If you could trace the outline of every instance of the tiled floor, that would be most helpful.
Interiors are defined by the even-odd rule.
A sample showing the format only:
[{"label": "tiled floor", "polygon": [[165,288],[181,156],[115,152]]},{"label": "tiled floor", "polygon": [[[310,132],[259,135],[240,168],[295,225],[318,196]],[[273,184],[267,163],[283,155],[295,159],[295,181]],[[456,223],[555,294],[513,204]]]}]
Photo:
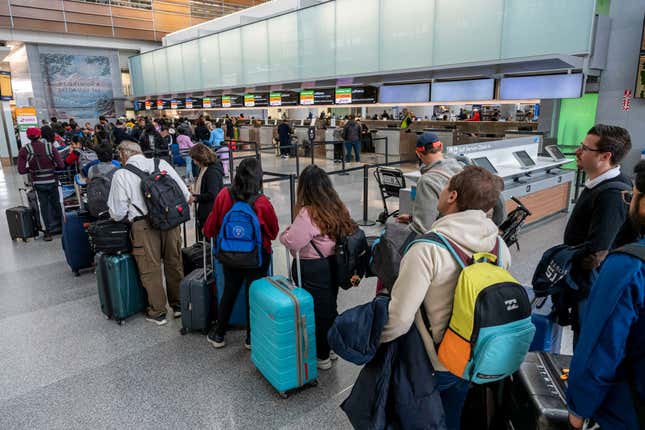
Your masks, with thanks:
[{"label": "tiled floor", "polygon": [[[26,243],[10,241],[5,216],[0,219],[0,416],[1,429],[166,429],[331,428],[335,429],[352,428],[338,406],[347,395],[360,368],[339,360],[332,370],[320,374],[318,387],[298,392],[282,401],[250,362],[249,353],[242,347],[243,333],[234,332],[228,337],[229,347],[216,351],[199,335],[180,336],[178,320],[164,327],[153,326],[138,315],[121,327],[106,319],[100,311],[94,275],[88,271],[75,278],[65,263],[59,237],[49,243],[37,240]],[[523,283],[528,281],[542,251],[560,240],[565,221],[563,214],[538,227],[526,230],[521,237],[522,252],[513,251],[513,272]],[[333,182],[355,218],[362,218],[363,171],[344,176],[334,175]],[[5,208],[19,204],[18,187],[23,181],[12,168],[0,169],[0,207]],[[265,184],[265,191],[278,212],[281,226],[286,226],[290,216],[288,182]],[[340,310],[371,300],[376,283],[369,279],[358,288],[339,294]],[[295,160],[281,160],[265,153],[262,163],[266,171],[295,172]],[[370,172],[369,183],[369,217],[374,219],[383,208],[378,191]],[[276,241],[275,266],[278,273],[285,273],[284,251]],[[330,170],[340,167],[324,160],[321,165]],[[189,228],[189,242],[194,240],[194,232]],[[375,233],[380,228],[376,225],[368,230]]]}]

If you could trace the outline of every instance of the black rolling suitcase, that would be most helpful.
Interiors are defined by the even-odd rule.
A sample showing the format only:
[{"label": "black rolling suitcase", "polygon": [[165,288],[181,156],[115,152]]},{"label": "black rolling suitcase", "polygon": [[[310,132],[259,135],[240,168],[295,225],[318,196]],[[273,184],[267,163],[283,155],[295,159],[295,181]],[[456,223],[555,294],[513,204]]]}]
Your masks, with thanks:
[{"label": "black rolling suitcase", "polygon": [[541,352],[532,352],[527,355],[526,359],[517,373],[513,377],[510,402],[511,421],[515,429],[538,430],[551,430],[568,429],[568,411],[566,403],[566,391],[567,387],[566,378],[571,360],[571,356]]},{"label": "black rolling suitcase", "polygon": [[[25,242],[30,238],[38,236],[38,231],[34,225],[33,212],[30,208],[24,206],[24,201],[21,201],[22,205],[6,209],[7,224],[8,224],[10,236],[12,240],[21,239]],[[19,190],[22,199],[23,188]]]},{"label": "black rolling suitcase", "polygon": [[185,334],[191,331],[200,331],[204,334],[207,334],[216,317],[216,296],[215,291],[216,285],[214,272],[212,268],[212,262],[209,268],[206,262],[207,249],[212,258],[211,248],[205,243],[202,247],[202,267],[194,270],[185,276],[180,285],[181,318],[182,322],[181,334]]}]

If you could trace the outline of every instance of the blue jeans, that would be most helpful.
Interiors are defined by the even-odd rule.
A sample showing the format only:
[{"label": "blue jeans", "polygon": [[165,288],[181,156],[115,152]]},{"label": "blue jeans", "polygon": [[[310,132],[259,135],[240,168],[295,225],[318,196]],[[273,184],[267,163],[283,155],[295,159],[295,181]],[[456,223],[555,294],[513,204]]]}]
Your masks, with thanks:
[{"label": "blue jeans", "polygon": [[193,174],[192,159],[190,156],[184,156],[184,158],[186,165],[186,177],[193,178]]},{"label": "blue jeans", "polygon": [[444,410],[447,430],[460,430],[460,425],[461,415],[469,389],[470,383],[463,379],[456,376],[449,372],[436,371],[436,378]]},{"label": "blue jeans", "polygon": [[345,141],[346,156],[345,160],[346,162],[350,162],[351,160],[351,156],[352,148],[354,149],[355,157],[355,161],[358,162],[360,161],[360,140],[355,140],[357,141]]}]

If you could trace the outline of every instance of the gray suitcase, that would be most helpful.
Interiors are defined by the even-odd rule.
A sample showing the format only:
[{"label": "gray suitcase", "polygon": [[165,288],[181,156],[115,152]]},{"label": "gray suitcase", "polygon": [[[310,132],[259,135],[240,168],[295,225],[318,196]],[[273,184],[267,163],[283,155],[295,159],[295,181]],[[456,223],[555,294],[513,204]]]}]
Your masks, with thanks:
[{"label": "gray suitcase", "polygon": [[215,320],[217,311],[216,302],[216,287],[215,274],[212,268],[212,263],[209,267],[206,263],[206,253],[211,254],[212,244],[211,240],[211,247],[206,244],[202,245],[203,261],[203,267],[194,270],[185,276],[180,285],[181,318],[182,322],[181,334],[183,335],[191,331],[200,331],[204,334],[207,334]]}]

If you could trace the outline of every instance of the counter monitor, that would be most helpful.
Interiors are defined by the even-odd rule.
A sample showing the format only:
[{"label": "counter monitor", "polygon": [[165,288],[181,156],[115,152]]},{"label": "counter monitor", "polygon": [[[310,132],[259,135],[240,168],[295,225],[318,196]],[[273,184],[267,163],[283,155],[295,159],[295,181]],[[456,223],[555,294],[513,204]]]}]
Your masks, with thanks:
[{"label": "counter monitor", "polygon": [[566,159],[566,157],[560,150],[556,145],[549,145],[545,147],[546,152],[550,155],[553,160],[554,161],[558,161]]},{"label": "counter monitor", "polygon": [[477,158],[473,158],[472,161],[475,165],[484,168],[490,172],[494,174],[497,174],[498,172],[494,167],[487,157],[479,157]]},{"label": "counter monitor", "polygon": [[526,151],[517,151],[512,153],[522,168],[529,168],[535,166],[536,164],[535,162]]}]

